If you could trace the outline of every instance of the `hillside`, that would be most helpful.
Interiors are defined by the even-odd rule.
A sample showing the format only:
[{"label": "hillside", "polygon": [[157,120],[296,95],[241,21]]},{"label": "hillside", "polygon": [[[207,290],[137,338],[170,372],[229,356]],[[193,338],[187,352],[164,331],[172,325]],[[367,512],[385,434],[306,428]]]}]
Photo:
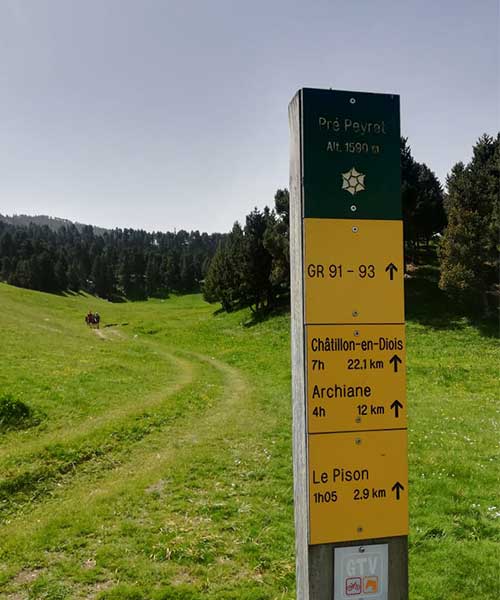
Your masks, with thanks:
[{"label": "hillside", "polygon": [[[294,598],[294,571],[289,350],[289,320],[285,314],[256,324],[247,322],[249,313],[218,314],[197,295],[116,305],[84,295],[58,296],[14,288],[0,283],[0,361],[0,399],[9,395],[33,410],[29,418],[0,433],[0,596],[7,599],[116,599],[254,600]],[[496,496],[496,368],[499,353],[496,342],[460,318],[447,324],[426,323],[423,302],[408,324],[408,401],[410,409],[410,577],[413,599],[496,599],[497,568],[495,552],[499,511]],[[100,311],[103,326],[98,331],[87,328],[82,320],[89,309]]]},{"label": "hillside", "polygon": [[[28,226],[32,224],[40,226],[47,226],[53,231],[57,231],[63,227],[75,226],[80,232],[89,225],[71,221],[63,218],[44,215],[12,215],[12,216],[0,214],[0,221],[13,225],[22,226]],[[93,229],[94,233],[97,235],[101,235],[110,230],[93,225],[90,225]]]}]

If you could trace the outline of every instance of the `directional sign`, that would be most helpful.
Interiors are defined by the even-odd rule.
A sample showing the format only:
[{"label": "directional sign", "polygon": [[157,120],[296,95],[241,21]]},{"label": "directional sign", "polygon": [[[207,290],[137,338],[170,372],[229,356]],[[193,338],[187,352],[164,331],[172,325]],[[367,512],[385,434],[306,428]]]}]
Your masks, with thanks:
[{"label": "directional sign", "polygon": [[315,434],[309,436],[309,481],[310,535],[311,543],[316,544],[326,543],[332,539],[343,541],[406,535],[408,529],[407,436],[404,430],[333,434]]},{"label": "directional sign", "polygon": [[307,327],[308,432],[331,432],[376,429],[406,428],[405,388],[406,384],[405,369],[401,367],[405,360],[405,338],[403,325],[312,325]]},{"label": "directional sign", "polygon": [[325,323],[404,323],[402,221],[356,221],[344,219],[304,219],[305,262],[304,267],[306,324]]},{"label": "directional sign", "polygon": [[328,556],[332,555],[313,545],[389,538],[389,573],[390,597],[405,597],[404,560],[394,561],[394,555],[406,557],[408,522],[406,359],[404,325],[404,255],[400,169],[399,99],[398,95],[307,89],[300,90],[290,104],[290,245],[292,316],[292,382],[294,437],[294,494],[297,553],[297,598],[312,600],[311,592],[322,597],[386,598],[387,588],[381,584],[380,573],[357,573],[355,568],[339,581],[335,573],[335,597]]}]

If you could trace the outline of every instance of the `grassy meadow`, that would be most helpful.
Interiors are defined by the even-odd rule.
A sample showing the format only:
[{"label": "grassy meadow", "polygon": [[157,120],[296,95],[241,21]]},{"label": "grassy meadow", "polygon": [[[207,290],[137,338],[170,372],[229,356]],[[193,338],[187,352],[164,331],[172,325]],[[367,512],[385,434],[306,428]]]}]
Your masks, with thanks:
[{"label": "grassy meadow", "polygon": [[[56,296],[0,285],[0,396],[22,401],[31,411],[13,427],[0,417],[0,598],[7,600],[168,600],[294,599],[294,554],[289,337],[289,315],[279,315],[254,324],[247,311],[219,315],[197,295],[115,305],[83,295]],[[498,468],[498,348],[494,327],[465,320],[433,287],[432,272],[410,282],[408,288],[408,399],[410,426],[410,583],[412,600],[496,600],[498,596],[498,543],[500,508]],[[102,322],[99,331],[86,328],[83,317],[89,309],[100,311]]]}]

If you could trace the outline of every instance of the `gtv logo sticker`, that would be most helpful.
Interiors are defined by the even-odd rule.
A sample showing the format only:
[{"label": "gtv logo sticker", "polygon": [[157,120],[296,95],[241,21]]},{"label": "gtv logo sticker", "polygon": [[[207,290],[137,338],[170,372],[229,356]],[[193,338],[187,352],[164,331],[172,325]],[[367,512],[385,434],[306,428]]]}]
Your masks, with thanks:
[{"label": "gtv logo sticker", "polygon": [[387,600],[388,596],[388,545],[383,543],[378,545],[359,546],[340,548],[336,548],[334,557],[335,565],[334,600],[347,600],[354,598],[369,600]]}]

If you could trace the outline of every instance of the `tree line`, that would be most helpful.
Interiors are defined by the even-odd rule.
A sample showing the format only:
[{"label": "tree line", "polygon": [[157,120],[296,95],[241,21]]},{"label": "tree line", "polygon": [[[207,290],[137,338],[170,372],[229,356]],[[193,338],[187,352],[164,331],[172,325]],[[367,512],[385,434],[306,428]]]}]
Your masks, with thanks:
[{"label": "tree line", "polygon": [[[207,302],[219,302],[225,312],[248,306],[255,312],[265,311],[289,302],[290,283],[289,234],[289,192],[280,188],[274,196],[274,208],[255,209],[248,214],[243,225],[236,222],[228,234],[189,232],[150,233],[135,229],[97,230],[92,227],[64,223],[60,226],[20,225],[0,221],[0,278],[13,285],[51,292],[83,290],[111,300],[123,298],[138,299],[171,293],[189,293],[202,291]],[[476,142],[470,164],[457,163],[448,175],[446,195],[434,172],[425,164],[417,162],[413,157],[407,139],[401,139],[401,185],[406,263],[417,263],[421,247],[428,247],[433,237],[436,242],[440,264],[440,287],[459,299],[480,300],[485,312],[489,311],[494,295],[499,263],[498,257],[500,134],[495,138],[484,135]]]},{"label": "tree line", "polygon": [[130,299],[141,299],[171,293],[192,293],[200,290],[200,283],[206,275],[210,262],[223,235],[184,231],[161,233],[152,233],[132,229],[96,230],[91,226],[64,225],[58,228],[35,224],[21,225],[0,221],[0,278],[7,283],[21,287],[48,292],[77,291],[83,290],[109,300]]}]

